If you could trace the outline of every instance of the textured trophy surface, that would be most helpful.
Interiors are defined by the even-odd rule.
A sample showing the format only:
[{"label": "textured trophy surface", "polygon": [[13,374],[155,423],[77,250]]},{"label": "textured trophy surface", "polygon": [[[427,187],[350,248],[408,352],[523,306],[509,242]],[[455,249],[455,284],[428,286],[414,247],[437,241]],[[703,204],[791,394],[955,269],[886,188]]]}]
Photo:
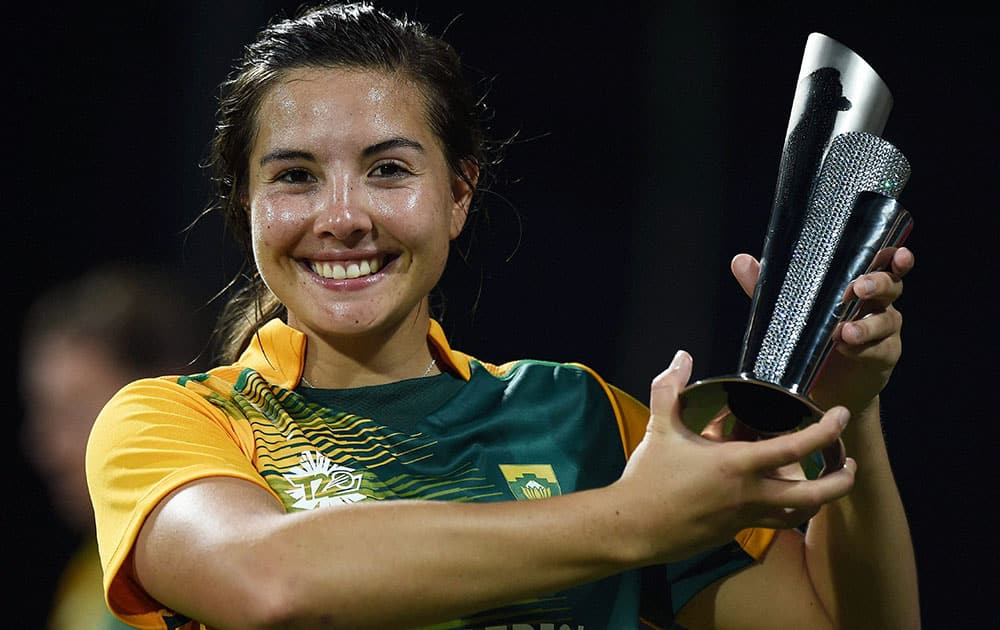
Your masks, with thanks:
[{"label": "textured trophy surface", "polygon": [[[814,32],[807,41],[780,162],[777,184],[748,321],[735,373],[701,380],[689,385],[681,394],[682,416],[687,427],[700,432],[711,422],[719,422],[725,436],[735,439],[764,439],[803,428],[819,419],[824,412],[807,394],[832,350],[835,327],[857,315],[857,300],[850,299],[849,284],[858,276],[884,267],[912,228],[912,217],[896,200],[909,178],[911,165],[898,149],[881,138],[893,101],[883,81],[859,55],[827,36]],[[840,443],[801,461],[804,476],[812,479],[840,467],[845,457]]]}]

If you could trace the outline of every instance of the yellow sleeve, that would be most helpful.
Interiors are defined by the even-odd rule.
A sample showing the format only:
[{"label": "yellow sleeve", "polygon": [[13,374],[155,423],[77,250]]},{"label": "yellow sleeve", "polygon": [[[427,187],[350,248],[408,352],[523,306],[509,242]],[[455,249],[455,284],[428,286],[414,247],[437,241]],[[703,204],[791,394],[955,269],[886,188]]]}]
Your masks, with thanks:
[{"label": "yellow sleeve", "polygon": [[631,395],[612,385],[606,385],[617,415],[624,448],[628,458],[644,437],[650,414],[648,406],[640,402]]},{"label": "yellow sleeve", "polygon": [[[123,620],[138,628],[165,628],[163,607],[145,593],[135,579],[130,558],[139,531],[146,517],[168,493],[193,480],[213,476],[225,476],[245,479],[271,491],[256,470],[252,431],[226,395],[212,392],[204,383],[188,379],[183,386],[175,379],[142,379],[126,386],[109,401],[96,420],[87,447],[86,474],[95,514],[99,552],[103,569],[103,585],[110,609]],[[215,383],[221,389],[232,385]]]}]

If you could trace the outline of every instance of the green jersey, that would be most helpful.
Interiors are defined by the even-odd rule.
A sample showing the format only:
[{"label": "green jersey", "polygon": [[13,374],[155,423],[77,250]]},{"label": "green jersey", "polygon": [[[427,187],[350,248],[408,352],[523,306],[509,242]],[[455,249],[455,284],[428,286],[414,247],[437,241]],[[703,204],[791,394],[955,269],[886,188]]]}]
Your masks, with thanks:
[{"label": "green jersey", "polygon": [[[126,560],[144,515],[170,490],[195,479],[223,475],[248,479],[267,489],[291,512],[349,503],[416,499],[467,502],[530,501],[608,485],[619,479],[629,455],[643,434],[649,410],[583,365],[526,360],[494,366],[450,349],[437,322],[432,322],[428,337],[443,371],[441,375],[349,390],[318,390],[299,386],[305,353],[305,336],[277,320],[270,322],[236,364],[194,376],[142,380],[123,389],[100,415],[92,440],[87,470],[94,494],[106,587],[112,608],[123,620],[143,628],[199,628],[198,624],[158,605],[136,583]],[[675,564],[622,573],[564,591],[543,595],[432,627],[527,630],[671,628],[675,612],[702,587],[752,562],[766,547],[772,532],[748,529],[730,544]],[[524,539],[541,534],[525,523]],[[157,424],[151,441],[149,423]],[[420,545],[418,532],[411,544]]]}]

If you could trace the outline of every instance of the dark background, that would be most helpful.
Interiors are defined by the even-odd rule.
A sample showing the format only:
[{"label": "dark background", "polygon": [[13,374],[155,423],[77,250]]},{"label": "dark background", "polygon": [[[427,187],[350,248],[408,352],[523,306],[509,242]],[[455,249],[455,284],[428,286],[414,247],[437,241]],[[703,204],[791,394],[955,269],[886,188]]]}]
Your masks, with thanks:
[{"label": "dark background", "polygon": [[[918,262],[898,303],[905,316],[903,358],[882,398],[885,429],[899,485],[908,508],[918,557],[925,628],[981,628],[996,622],[996,579],[986,572],[996,561],[994,501],[995,406],[987,396],[997,375],[992,325],[995,308],[996,172],[997,31],[985,10],[938,4],[831,2],[809,10],[794,3],[761,3],[737,10],[716,2],[554,4],[431,2],[385,2],[447,34],[475,75],[492,78],[488,102],[497,112],[492,131],[497,138],[517,134],[481,218],[482,235],[469,266],[450,273],[444,284],[450,302],[444,320],[455,346],[495,362],[524,357],[585,362],[645,401],[649,381],[680,347],[695,355],[695,379],[734,369],[749,305],[728,272],[728,260],[739,250],[760,254],[801,55],[809,32],[820,31],[859,52],[888,83],[896,102],[882,137],[899,147],[912,164],[912,178],[899,198],[916,219],[910,240]],[[237,258],[214,218],[183,232],[207,201],[208,181],[199,168],[212,126],[215,90],[245,41],[275,11],[293,9],[298,3],[230,0],[210,3],[43,3],[8,14],[4,201],[8,296],[15,322],[39,291],[104,259],[162,263],[193,279],[206,303],[234,272]],[[55,573],[74,541],[51,514],[36,475],[16,452],[8,469],[8,549],[23,551],[8,571],[23,592],[8,613],[31,627],[41,618]],[[9,382],[16,383],[17,339],[12,328],[7,340]],[[21,412],[15,399],[12,428],[17,429]]]}]

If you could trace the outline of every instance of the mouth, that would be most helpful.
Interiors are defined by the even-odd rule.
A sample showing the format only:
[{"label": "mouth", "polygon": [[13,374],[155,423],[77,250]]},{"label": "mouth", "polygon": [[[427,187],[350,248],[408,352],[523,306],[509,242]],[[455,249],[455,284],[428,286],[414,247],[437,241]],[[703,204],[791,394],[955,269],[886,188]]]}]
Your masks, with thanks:
[{"label": "mouth", "polygon": [[373,275],[392,260],[383,261],[379,256],[370,258],[348,261],[307,261],[308,267],[316,274],[324,278],[338,280],[359,278]]}]

